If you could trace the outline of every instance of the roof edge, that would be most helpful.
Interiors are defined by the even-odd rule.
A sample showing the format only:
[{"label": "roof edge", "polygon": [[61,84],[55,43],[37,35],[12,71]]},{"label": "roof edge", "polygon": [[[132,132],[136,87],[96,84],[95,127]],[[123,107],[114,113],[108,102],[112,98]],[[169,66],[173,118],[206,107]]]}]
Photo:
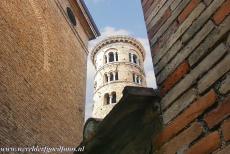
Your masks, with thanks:
[{"label": "roof edge", "polygon": [[137,48],[139,48],[142,54],[144,60],[146,55],[145,50],[141,42],[135,38],[128,35],[113,35],[115,36],[110,36],[104,39],[95,45],[92,51],[91,52],[91,60],[94,65],[95,65],[94,62],[94,57],[98,51],[106,45],[111,43],[120,42],[126,42],[127,40],[127,43],[131,43],[135,44]]},{"label": "roof edge", "polygon": [[90,21],[87,21],[90,26],[93,27],[93,28],[94,32],[93,30],[94,37],[90,38],[90,40],[92,40],[101,35],[100,32],[97,27],[88,9],[84,1],[85,0],[77,0],[75,1],[79,1],[83,8],[89,20]]}]

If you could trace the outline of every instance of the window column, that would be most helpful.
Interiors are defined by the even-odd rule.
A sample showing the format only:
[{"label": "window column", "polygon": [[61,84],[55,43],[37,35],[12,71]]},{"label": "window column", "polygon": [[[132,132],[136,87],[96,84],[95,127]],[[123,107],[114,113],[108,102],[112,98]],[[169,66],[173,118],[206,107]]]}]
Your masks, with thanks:
[{"label": "window column", "polygon": [[109,61],[109,55],[106,56],[107,60],[107,64]]},{"label": "window column", "polygon": [[110,93],[109,98],[109,104],[112,104],[112,95]]},{"label": "window column", "polygon": [[115,75],[116,75],[114,71],[113,74],[113,81],[115,81],[116,80]]},{"label": "window column", "polygon": [[131,61],[133,64],[134,60],[134,56],[135,55],[131,54]]}]

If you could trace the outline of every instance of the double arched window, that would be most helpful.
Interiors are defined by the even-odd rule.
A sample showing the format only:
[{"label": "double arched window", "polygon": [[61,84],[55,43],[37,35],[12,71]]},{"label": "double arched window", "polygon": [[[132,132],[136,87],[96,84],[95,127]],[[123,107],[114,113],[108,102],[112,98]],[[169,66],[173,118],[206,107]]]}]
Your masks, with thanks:
[{"label": "double arched window", "polygon": [[142,83],[142,79],[141,76],[134,73],[133,74],[133,82],[136,83],[141,84]]},{"label": "double arched window", "polygon": [[106,83],[109,82],[118,80],[118,72],[116,71],[117,72],[113,72],[107,73],[104,75],[105,81]]},{"label": "double arched window", "polygon": [[104,95],[104,105],[108,105],[111,104],[116,103],[116,92],[112,92],[111,94],[107,93]]},{"label": "double arched window", "polygon": [[137,55],[133,53],[129,53],[129,62],[136,64],[140,65],[138,64],[140,64],[140,60],[138,59]]},{"label": "double arched window", "polygon": [[104,57],[104,61],[105,63],[118,61],[118,53],[115,49],[115,51],[111,51],[107,53]]}]

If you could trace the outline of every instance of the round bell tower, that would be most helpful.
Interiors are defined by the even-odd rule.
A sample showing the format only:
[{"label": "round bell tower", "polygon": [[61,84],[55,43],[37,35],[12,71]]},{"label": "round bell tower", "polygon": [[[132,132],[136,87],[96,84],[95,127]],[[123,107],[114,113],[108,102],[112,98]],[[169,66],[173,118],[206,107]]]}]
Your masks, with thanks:
[{"label": "round bell tower", "polygon": [[96,72],[94,82],[94,94],[93,99],[94,103],[93,108],[93,112],[92,116],[95,118],[104,118],[108,114],[115,104],[119,101],[122,96],[122,92],[125,86],[133,86],[146,87],[146,82],[144,68],[143,64],[145,57],[145,51],[143,47],[140,42],[133,38],[128,36],[113,36],[99,42],[94,48],[91,54],[91,58],[94,65],[96,69]]}]

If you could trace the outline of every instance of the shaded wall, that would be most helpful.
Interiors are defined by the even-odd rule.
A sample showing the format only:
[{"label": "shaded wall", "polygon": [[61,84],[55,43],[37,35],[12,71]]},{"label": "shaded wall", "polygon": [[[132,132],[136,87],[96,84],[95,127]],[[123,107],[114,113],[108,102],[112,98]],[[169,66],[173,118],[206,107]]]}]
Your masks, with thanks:
[{"label": "shaded wall", "polygon": [[228,0],[142,0],[142,5],[151,48],[154,67],[158,84],[162,99],[161,104],[164,123],[164,128],[161,134],[152,142],[159,147],[159,152],[171,154],[176,152],[181,153],[211,153],[215,151],[218,153],[228,153],[230,150],[229,142],[230,138],[229,130],[230,124],[230,99],[229,95],[230,83],[230,76],[229,72],[230,68],[230,37],[229,33],[230,27],[230,1]]},{"label": "shaded wall", "polygon": [[[1,0],[0,5],[0,102],[0,147],[41,145],[46,146],[72,146],[76,145],[80,142],[83,130],[86,74],[86,62],[87,52],[86,47],[88,38],[79,21],[80,15],[77,15],[73,4],[68,1],[61,1],[53,0],[45,1],[31,0],[15,1]],[[67,16],[66,9],[67,6],[71,8],[75,15],[77,22],[77,26],[73,26]]]}]

